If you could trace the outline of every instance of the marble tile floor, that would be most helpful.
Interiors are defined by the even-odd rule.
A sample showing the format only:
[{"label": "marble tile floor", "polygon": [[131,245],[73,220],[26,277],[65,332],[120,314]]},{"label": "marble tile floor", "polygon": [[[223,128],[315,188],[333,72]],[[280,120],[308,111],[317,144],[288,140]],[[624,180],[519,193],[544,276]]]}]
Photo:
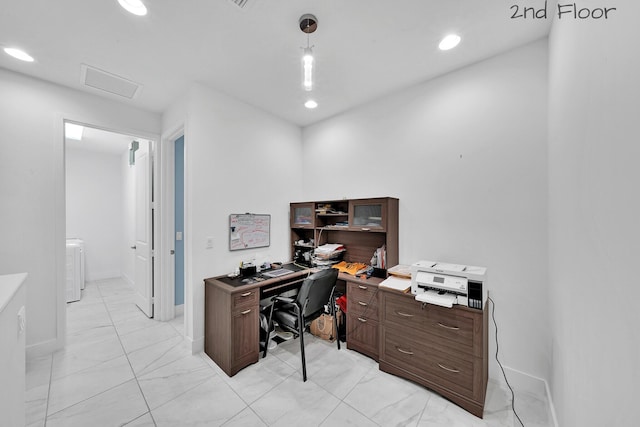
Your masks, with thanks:
[{"label": "marble tile floor", "polygon": [[[510,427],[518,425],[510,406],[510,395],[493,381],[489,382],[484,419],[477,418],[436,394],[416,384],[379,371],[375,361],[343,347],[339,352],[335,345],[305,333],[308,381],[302,382],[298,339],[282,343],[265,358],[230,378],[204,353],[191,355],[183,338],[183,317],[165,323],[149,319],[132,303],[133,290],[120,278],[88,283],[80,301],[67,304],[67,347],[51,355],[27,360],[26,418],[28,427],[177,426],[386,426],[433,427],[437,426]],[[545,402],[534,396],[519,394],[516,402],[519,414],[527,427],[551,427]]]}]

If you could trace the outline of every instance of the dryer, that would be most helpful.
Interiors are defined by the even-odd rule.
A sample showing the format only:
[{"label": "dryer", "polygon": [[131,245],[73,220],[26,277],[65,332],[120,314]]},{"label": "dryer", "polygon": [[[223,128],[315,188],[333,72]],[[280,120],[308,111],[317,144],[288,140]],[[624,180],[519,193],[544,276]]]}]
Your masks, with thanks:
[{"label": "dryer", "polygon": [[74,238],[68,238],[66,241],[66,298],[67,302],[77,301],[81,299],[81,289],[84,289],[84,243],[82,239]]}]

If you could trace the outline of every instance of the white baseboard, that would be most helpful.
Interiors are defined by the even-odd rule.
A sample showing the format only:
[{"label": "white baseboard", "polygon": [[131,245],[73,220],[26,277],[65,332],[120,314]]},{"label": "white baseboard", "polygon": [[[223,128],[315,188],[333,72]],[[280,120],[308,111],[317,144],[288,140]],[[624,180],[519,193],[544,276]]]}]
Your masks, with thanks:
[{"label": "white baseboard", "polygon": [[549,404],[549,410],[552,418],[553,426],[555,427],[559,427],[559,425],[556,413],[555,408],[549,387],[548,383],[545,379],[545,384],[548,402]]},{"label": "white baseboard", "polygon": [[182,305],[176,305],[174,309],[175,311],[174,310],[175,317],[182,316],[184,315],[184,304],[180,304]]},{"label": "white baseboard", "polygon": [[[516,394],[516,399],[518,393],[527,393],[536,396],[542,400],[546,401],[548,406],[547,409],[554,427],[558,427],[558,423],[555,408],[548,384],[546,380],[506,366],[504,368],[509,383]],[[496,382],[503,388],[508,388],[501,374],[498,378],[491,378],[491,380]]]},{"label": "white baseboard", "polygon": [[129,285],[133,286],[134,284],[134,282],[130,277],[123,273],[121,276],[123,280],[129,284]]},{"label": "white baseboard", "polygon": [[95,274],[87,275],[85,279],[88,282],[110,279],[116,278],[123,277],[120,272],[121,271],[112,271],[110,272],[106,271],[108,272],[103,272]]},{"label": "white baseboard", "polygon": [[57,339],[53,339],[45,341],[39,343],[33,344],[26,346],[25,351],[27,359],[36,358],[42,356],[51,354],[64,346],[64,343],[60,343]]},{"label": "white baseboard", "polygon": [[185,338],[189,344],[193,355],[200,353],[204,351],[204,337],[201,337],[196,339],[190,338],[192,337],[185,336]]}]

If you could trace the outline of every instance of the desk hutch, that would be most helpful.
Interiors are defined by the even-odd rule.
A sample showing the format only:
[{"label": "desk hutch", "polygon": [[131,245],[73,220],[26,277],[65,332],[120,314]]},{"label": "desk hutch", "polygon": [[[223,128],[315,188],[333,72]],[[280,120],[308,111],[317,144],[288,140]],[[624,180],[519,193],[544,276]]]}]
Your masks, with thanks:
[{"label": "desk hutch", "polygon": [[[384,245],[386,249],[386,266],[395,266],[399,263],[398,236],[399,229],[398,198],[384,197],[383,198],[353,199],[291,203],[290,210],[292,255],[311,250],[326,243],[340,243],[347,248],[343,259],[348,262],[360,262],[368,265],[376,249]],[[348,296],[347,301],[347,346],[378,361],[378,304],[377,285],[382,279],[372,278],[364,280],[341,273],[338,286],[345,289]]]}]

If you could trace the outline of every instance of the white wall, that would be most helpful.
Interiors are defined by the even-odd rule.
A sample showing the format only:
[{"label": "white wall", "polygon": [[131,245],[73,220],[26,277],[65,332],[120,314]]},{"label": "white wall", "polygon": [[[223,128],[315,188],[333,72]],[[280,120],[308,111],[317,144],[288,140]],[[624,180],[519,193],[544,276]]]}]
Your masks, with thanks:
[{"label": "white wall", "polygon": [[[640,202],[638,186],[640,182],[640,132],[638,124],[640,117],[640,58],[638,54],[640,3],[633,1],[612,3],[619,8],[613,20],[597,22],[566,20],[554,23],[550,39],[549,179],[550,185],[549,222],[551,300],[553,355],[551,386],[560,426],[637,426],[640,412],[637,400],[640,395],[640,335],[638,331],[640,316],[636,303],[640,298],[636,267],[640,253]],[[586,2],[585,6],[600,5],[595,2]]]},{"label": "white wall", "polygon": [[64,311],[58,313],[58,307],[63,308],[64,255],[65,236],[64,203],[63,135],[62,118],[68,118],[99,125],[104,128],[134,135],[160,133],[160,115],[133,108],[121,103],[27,77],[23,75],[0,69],[0,130],[0,203],[3,211],[0,227],[3,243],[0,247],[0,270],[1,274],[27,272],[27,309],[30,314],[26,339],[27,345],[47,351],[63,343]]},{"label": "white wall", "polygon": [[[300,197],[302,168],[301,163],[301,128],[203,86],[196,85],[190,90],[186,107],[185,127],[186,189],[185,195],[187,210],[185,241],[187,280],[185,285],[186,300],[191,301],[192,312],[185,306],[187,336],[193,340],[194,349],[202,349],[204,332],[204,288],[203,279],[233,271],[240,261],[253,259],[289,260],[289,202]],[[271,238],[270,247],[257,249],[229,252],[229,214],[245,212],[271,214]],[[208,236],[213,239],[213,248],[206,249]]]},{"label": "white wall", "polygon": [[[303,130],[304,199],[315,199],[347,197],[394,196],[400,199],[400,262],[407,264],[424,259],[488,267],[490,296],[496,301],[502,363],[537,377],[547,378],[549,370],[549,340],[547,270],[547,169],[546,165],[547,87],[547,41],[542,40],[382,99]],[[492,361],[490,377],[500,378]],[[491,331],[490,355],[492,360],[495,348]]]},{"label": "white wall", "polygon": [[67,148],[66,153],[66,236],[84,239],[85,251],[85,280],[90,281],[121,276],[121,237],[123,224],[122,209],[121,156],[87,149]]}]

